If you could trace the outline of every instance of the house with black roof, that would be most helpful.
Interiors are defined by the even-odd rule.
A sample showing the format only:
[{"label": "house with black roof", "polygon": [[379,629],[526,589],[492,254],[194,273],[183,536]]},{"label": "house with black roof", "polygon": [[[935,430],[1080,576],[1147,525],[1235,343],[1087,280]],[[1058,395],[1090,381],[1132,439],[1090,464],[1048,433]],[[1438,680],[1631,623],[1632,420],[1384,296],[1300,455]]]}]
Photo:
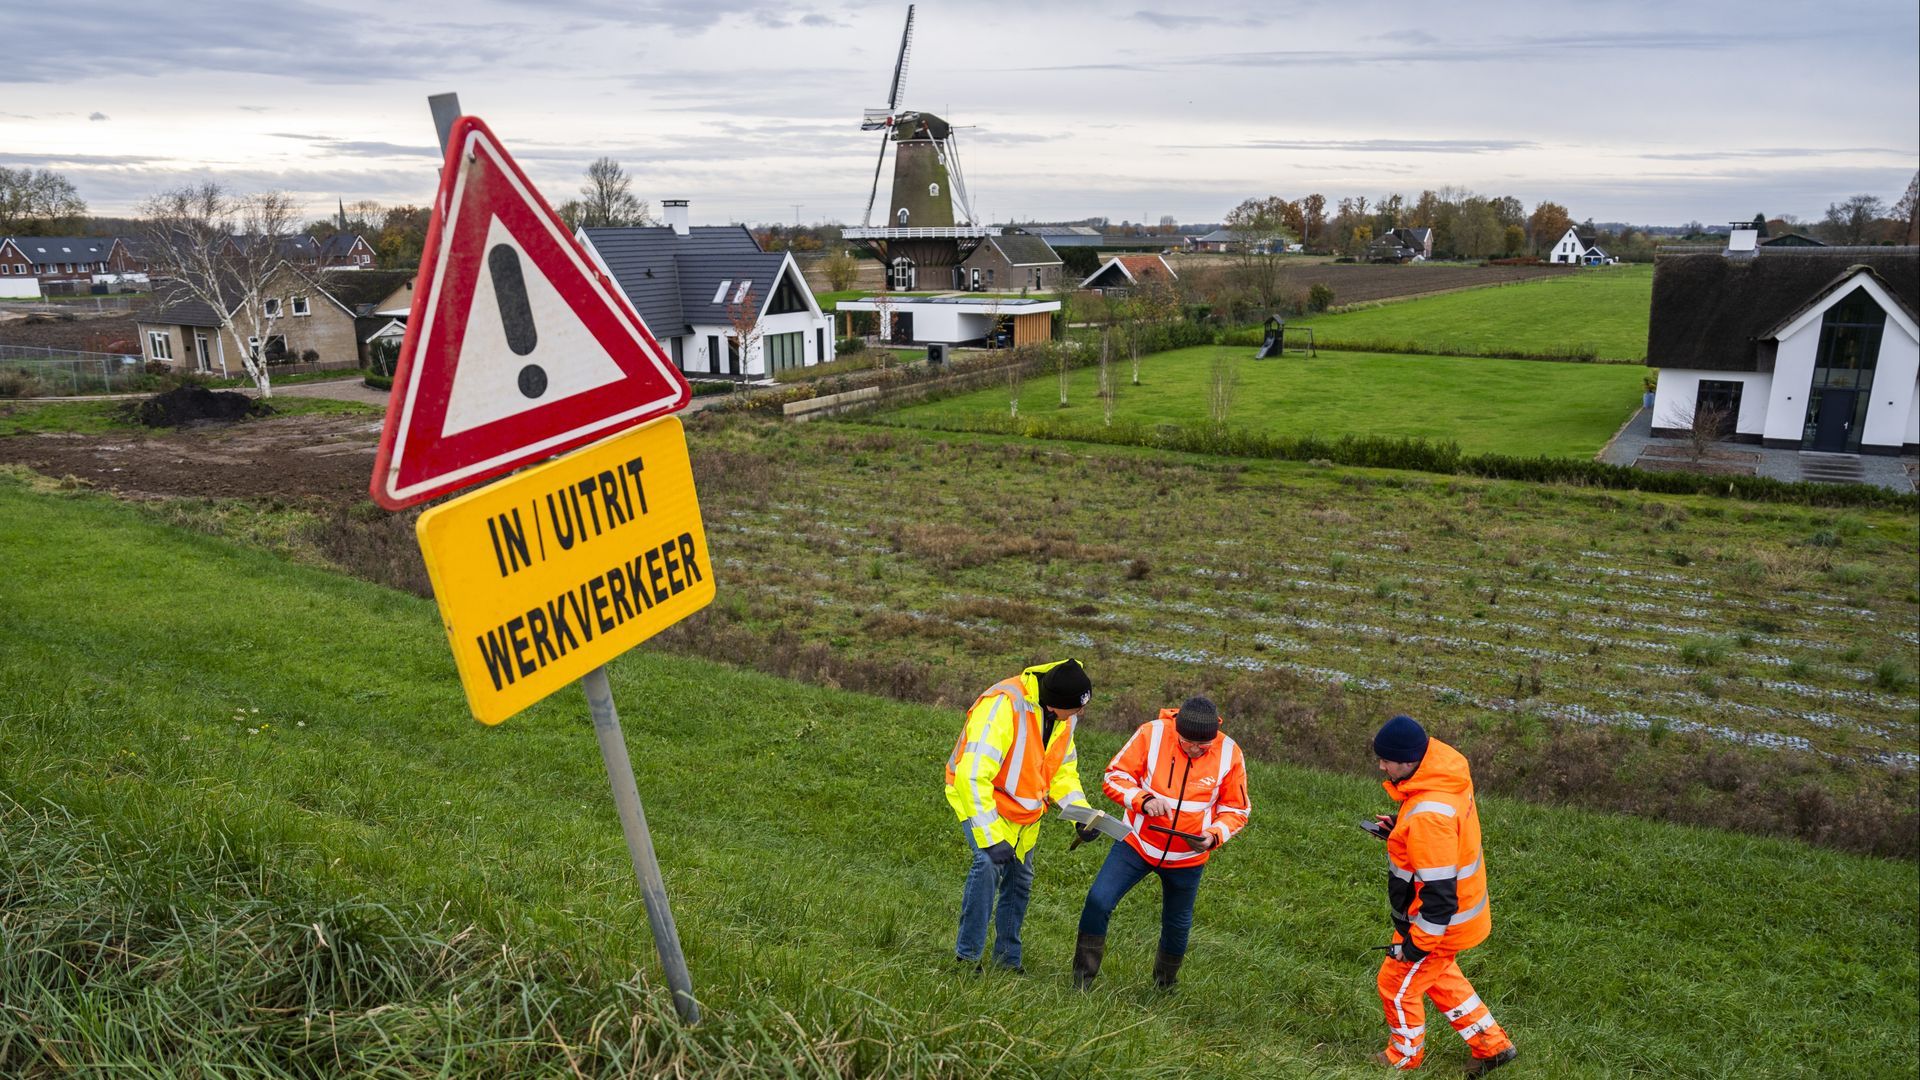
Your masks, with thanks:
[{"label": "house with black roof", "polygon": [[1548,253],[1548,262],[1554,264],[1596,266],[1613,264],[1618,261],[1598,245],[1596,233],[1589,231],[1581,231],[1578,226],[1570,226],[1567,231]]},{"label": "house with black roof", "polygon": [[1395,262],[1400,263],[1426,260],[1432,257],[1433,232],[1431,228],[1421,227],[1395,227],[1370,242],[1366,251],[1366,258],[1371,262]]},{"label": "house with black roof", "polygon": [[1773,447],[1851,454],[1912,454],[1920,451],[1920,247],[1760,246],[1752,229],[1735,229],[1725,252],[1662,255],[1656,258],[1646,364],[1660,369],[1651,422],[1655,435],[1677,437],[1711,416],[1731,438]]},{"label": "house with black roof", "polygon": [[1010,232],[987,237],[960,265],[957,287],[966,291],[1052,290],[1059,284],[1063,260],[1044,238],[1024,233]]},{"label": "house with black roof", "polygon": [[769,378],[779,371],[831,361],[835,351],[830,318],[820,308],[789,252],[765,252],[744,226],[689,226],[686,200],[664,200],[667,226],[583,228],[576,234],[585,249],[619,287],[652,334],[683,373],[746,380]]},{"label": "house with black roof", "polygon": [[391,322],[403,326],[412,301],[415,272],[345,269],[315,270],[287,262],[278,265],[258,299],[258,311],[246,304],[246,292],[232,279],[221,283],[222,312],[165,278],[154,281],[154,300],[134,316],[147,360],[170,367],[220,376],[243,374],[243,356],[250,351],[277,371],[351,370],[367,364],[370,345]]}]

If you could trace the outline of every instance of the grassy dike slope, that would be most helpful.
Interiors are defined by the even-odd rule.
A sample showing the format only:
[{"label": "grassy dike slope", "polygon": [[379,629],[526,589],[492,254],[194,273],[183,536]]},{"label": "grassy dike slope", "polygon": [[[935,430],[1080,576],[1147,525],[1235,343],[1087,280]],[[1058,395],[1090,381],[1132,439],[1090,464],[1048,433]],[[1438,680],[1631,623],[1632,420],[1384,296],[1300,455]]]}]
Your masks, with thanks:
[{"label": "grassy dike slope", "polygon": [[[98,497],[43,494],[0,480],[0,924],[0,1075],[49,1075],[85,1065],[198,1064],[221,1074],[543,1075],[679,1068],[692,1075],[1143,1076],[1372,1075],[1363,1058],[1383,1043],[1367,947],[1385,939],[1379,849],[1351,823],[1383,802],[1370,778],[1256,765],[1253,825],[1209,867],[1186,979],[1170,1000],[1147,990],[1156,897],[1147,885],[1121,908],[1100,991],[1080,996],[1065,985],[1074,918],[1098,857],[1066,852],[1062,825],[1042,844],[1025,979],[955,974],[947,957],[963,859],[937,782],[958,716],[640,652],[613,665],[613,680],[707,1022],[690,1034],[665,1024],[650,942],[581,700],[566,693],[492,731],[467,720],[431,604],[166,526]],[[1489,799],[1483,802],[1497,929],[1467,968],[1527,1055],[1517,1076],[1908,1076],[1916,1053],[1915,867],[1771,841]],[[1453,1073],[1465,1051],[1440,1025],[1429,1067]],[[1082,749],[1089,780],[1117,739],[1101,733]]]}]

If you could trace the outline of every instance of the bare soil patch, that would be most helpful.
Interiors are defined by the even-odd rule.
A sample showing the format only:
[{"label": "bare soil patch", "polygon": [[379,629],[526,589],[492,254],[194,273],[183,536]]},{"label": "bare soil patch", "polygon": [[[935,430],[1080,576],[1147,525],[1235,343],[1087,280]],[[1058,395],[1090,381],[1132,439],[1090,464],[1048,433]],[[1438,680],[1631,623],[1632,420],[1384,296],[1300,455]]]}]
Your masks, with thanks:
[{"label": "bare soil patch", "polygon": [[281,416],[237,422],[199,422],[170,433],[36,434],[0,439],[0,463],[23,465],[50,477],[73,477],[104,490],[134,498],[170,497],[316,499],[337,504],[364,500],[381,422],[376,416]]},{"label": "bare soil patch", "polygon": [[0,314],[0,344],[84,351],[136,353],[140,351],[135,320],[123,313],[60,312],[53,314]]}]

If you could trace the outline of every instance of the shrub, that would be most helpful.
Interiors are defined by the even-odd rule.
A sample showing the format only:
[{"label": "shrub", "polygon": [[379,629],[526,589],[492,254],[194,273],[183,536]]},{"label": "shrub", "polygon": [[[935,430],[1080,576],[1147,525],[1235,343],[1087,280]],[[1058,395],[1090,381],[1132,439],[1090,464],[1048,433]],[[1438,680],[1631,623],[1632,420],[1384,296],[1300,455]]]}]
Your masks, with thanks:
[{"label": "shrub", "polygon": [[1324,312],[1332,305],[1334,298],[1334,293],[1330,286],[1323,283],[1314,283],[1308,291],[1308,306],[1311,311],[1318,312]]},{"label": "shrub", "polygon": [[38,381],[33,375],[23,370],[0,371],[0,398],[24,398],[36,396],[39,390]]},{"label": "shrub", "polygon": [[736,388],[736,384],[729,381],[694,381],[690,384],[693,397],[701,397],[727,393]]},{"label": "shrub", "polygon": [[835,348],[836,356],[846,356],[853,355],[863,352],[866,348],[865,339],[859,337],[837,338]]},{"label": "shrub", "polygon": [[1689,638],[1681,644],[1679,655],[1682,661],[1696,667],[1705,667],[1717,665],[1725,659],[1731,650],[1731,644],[1726,638],[1697,636]]},{"label": "shrub", "polygon": [[384,391],[391,389],[393,381],[391,376],[371,374],[364,376],[363,383],[367,388]]},{"label": "shrub", "polygon": [[320,353],[315,349],[309,348],[304,350],[299,354],[301,362],[306,363],[317,363],[320,359]]},{"label": "shrub", "polygon": [[1884,690],[1895,692],[1902,692],[1914,685],[1915,679],[1913,671],[1898,657],[1888,657],[1880,662],[1875,669],[1873,679],[1874,685]]}]

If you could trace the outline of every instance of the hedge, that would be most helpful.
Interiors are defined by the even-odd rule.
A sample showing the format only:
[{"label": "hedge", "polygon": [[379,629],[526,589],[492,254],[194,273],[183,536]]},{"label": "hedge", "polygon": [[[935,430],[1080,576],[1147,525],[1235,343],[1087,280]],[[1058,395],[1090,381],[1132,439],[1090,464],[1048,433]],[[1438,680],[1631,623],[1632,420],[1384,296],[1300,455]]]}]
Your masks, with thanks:
[{"label": "hedge", "polygon": [[1336,438],[1282,435],[1216,428],[1203,424],[1146,424],[1137,420],[1118,421],[1109,427],[1042,417],[979,416],[908,425],[887,418],[868,416],[865,421],[945,431],[1012,435],[1029,438],[1069,440],[1234,457],[1326,462],[1351,466],[1398,469],[1533,482],[1560,483],[1655,493],[1721,495],[1748,500],[1832,507],[1863,507],[1920,511],[1920,495],[1863,484],[1837,485],[1782,481],[1756,476],[1714,476],[1681,472],[1653,472],[1589,460],[1462,453],[1457,443],[1423,439],[1344,435]]}]

